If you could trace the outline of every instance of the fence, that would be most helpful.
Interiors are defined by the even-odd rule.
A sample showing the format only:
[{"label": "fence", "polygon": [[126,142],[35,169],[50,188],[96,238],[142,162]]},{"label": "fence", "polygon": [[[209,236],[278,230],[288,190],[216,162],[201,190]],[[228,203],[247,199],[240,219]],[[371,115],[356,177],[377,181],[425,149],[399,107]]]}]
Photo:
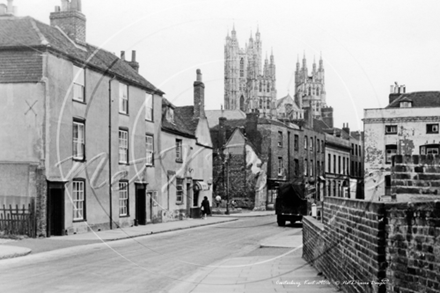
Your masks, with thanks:
[{"label": "fence", "polygon": [[36,225],[35,204],[35,200],[31,198],[31,202],[26,209],[26,205],[23,205],[20,209],[17,204],[14,209],[10,204],[8,209],[4,204],[2,209],[0,206],[0,233],[6,235],[26,235],[35,238],[36,236]]}]

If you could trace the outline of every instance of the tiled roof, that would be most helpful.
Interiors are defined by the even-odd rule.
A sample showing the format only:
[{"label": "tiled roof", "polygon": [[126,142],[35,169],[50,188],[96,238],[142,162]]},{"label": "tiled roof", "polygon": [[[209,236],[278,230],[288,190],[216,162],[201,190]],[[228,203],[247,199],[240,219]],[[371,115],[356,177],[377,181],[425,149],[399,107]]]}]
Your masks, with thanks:
[{"label": "tiled roof", "polygon": [[403,94],[392,102],[385,108],[400,108],[400,102],[408,101],[412,101],[412,107],[440,107],[440,91],[427,91],[425,92],[417,92],[407,93]]},{"label": "tiled roof", "polygon": [[[226,120],[225,123],[226,127],[234,129],[238,127],[244,127],[246,122],[246,119],[235,119],[233,120]],[[216,130],[220,129],[218,123],[217,125],[211,128],[211,129]]]},{"label": "tiled roof", "polygon": [[[195,138],[194,133],[188,128],[184,118],[179,115],[180,114],[178,109],[177,106],[174,110],[174,123],[169,122],[166,118],[166,113],[167,112],[163,111],[162,118],[162,130],[167,131],[191,138]],[[166,106],[172,105],[165,98],[161,98],[163,99],[163,104],[162,102],[163,107],[168,107]]]},{"label": "tiled roof", "polygon": [[190,131],[193,135],[195,135],[197,127],[199,120],[198,118],[194,118],[194,106],[184,106],[180,107],[176,107],[175,109],[175,113],[177,113],[181,119],[182,119],[186,129]]},{"label": "tiled roof", "polygon": [[[158,89],[144,78],[126,62],[109,52],[95,46],[88,44],[82,47],[77,45],[69,39],[57,28],[38,21],[30,17],[19,17],[10,16],[6,17],[0,17],[0,50],[4,51],[8,49],[15,51],[20,49],[25,50],[31,50],[43,52],[47,50],[61,54],[64,58],[69,59],[81,66],[86,66],[102,72],[107,72],[130,84],[143,88],[148,91],[163,94],[163,92]],[[5,78],[5,80],[15,78],[24,78],[20,76],[17,77],[13,70],[6,68],[1,77]],[[23,74],[27,74],[28,67],[23,62],[16,65]]]}]

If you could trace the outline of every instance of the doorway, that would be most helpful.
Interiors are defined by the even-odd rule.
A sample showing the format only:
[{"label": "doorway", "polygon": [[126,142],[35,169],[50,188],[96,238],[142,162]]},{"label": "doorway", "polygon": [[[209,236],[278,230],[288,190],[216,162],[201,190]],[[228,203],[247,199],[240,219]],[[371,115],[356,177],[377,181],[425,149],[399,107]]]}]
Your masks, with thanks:
[{"label": "doorway", "polygon": [[136,188],[136,223],[139,225],[146,225],[146,188],[145,184],[135,184]]},{"label": "doorway", "polygon": [[65,201],[64,196],[64,183],[60,182],[48,182],[47,205],[47,237],[54,236],[60,236],[64,235],[64,221],[65,221],[64,217],[65,209],[64,205]]}]

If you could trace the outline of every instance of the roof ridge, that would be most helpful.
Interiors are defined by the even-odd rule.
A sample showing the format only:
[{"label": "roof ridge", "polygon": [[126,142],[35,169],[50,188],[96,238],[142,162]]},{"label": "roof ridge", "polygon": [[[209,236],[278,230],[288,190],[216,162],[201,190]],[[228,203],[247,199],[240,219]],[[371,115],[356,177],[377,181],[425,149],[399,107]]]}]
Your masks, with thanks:
[{"label": "roof ridge", "polygon": [[38,27],[36,23],[36,20],[31,17],[28,17],[31,24],[36,33],[40,39],[42,45],[49,45],[49,43],[48,41],[42,33]]}]

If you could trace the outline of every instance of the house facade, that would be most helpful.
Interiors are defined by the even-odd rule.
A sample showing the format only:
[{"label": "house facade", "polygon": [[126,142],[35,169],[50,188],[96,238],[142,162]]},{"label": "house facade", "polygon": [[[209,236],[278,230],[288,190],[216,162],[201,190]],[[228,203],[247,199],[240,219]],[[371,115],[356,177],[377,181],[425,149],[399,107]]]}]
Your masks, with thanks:
[{"label": "house facade", "polygon": [[4,118],[0,125],[0,143],[3,150],[0,156],[1,193],[0,200],[5,204],[26,204],[33,200],[36,204],[38,236],[62,235],[141,224],[145,224],[154,217],[145,194],[147,186],[155,188],[156,176],[153,152],[159,148],[157,140],[148,138],[158,135],[161,115],[161,97],[163,93],[140,75],[134,52],[132,61],[128,62],[100,48],[87,44],[85,18],[81,10],[81,1],[64,2],[51,15],[51,25],[44,24],[30,17],[17,17],[12,14],[0,16],[0,94],[7,99],[0,107],[0,111]]},{"label": "house facade", "polygon": [[364,158],[365,168],[365,200],[388,200],[391,196],[391,174],[392,156],[397,155],[438,155],[440,148],[439,126],[440,122],[440,92],[434,91],[406,93],[404,86],[392,86],[388,106],[382,109],[364,109],[365,152]]},{"label": "house facade", "polygon": [[213,179],[212,158],[212,143],[204,107],[204,86],[201,71],[197,69],[197,79],[194,83],[194,106],[176,107],[164,99],[163,103],[161,137],[160,145],[161,153],[159,153],[161,178],[162,183],[161,190],[162,196],[159,203],[162,211],[161,217],[163,222],[181,219],[188,217],[198,217],[200,212],[199,208],[202,200],[206,196],[212,205],[212,183]]}]

